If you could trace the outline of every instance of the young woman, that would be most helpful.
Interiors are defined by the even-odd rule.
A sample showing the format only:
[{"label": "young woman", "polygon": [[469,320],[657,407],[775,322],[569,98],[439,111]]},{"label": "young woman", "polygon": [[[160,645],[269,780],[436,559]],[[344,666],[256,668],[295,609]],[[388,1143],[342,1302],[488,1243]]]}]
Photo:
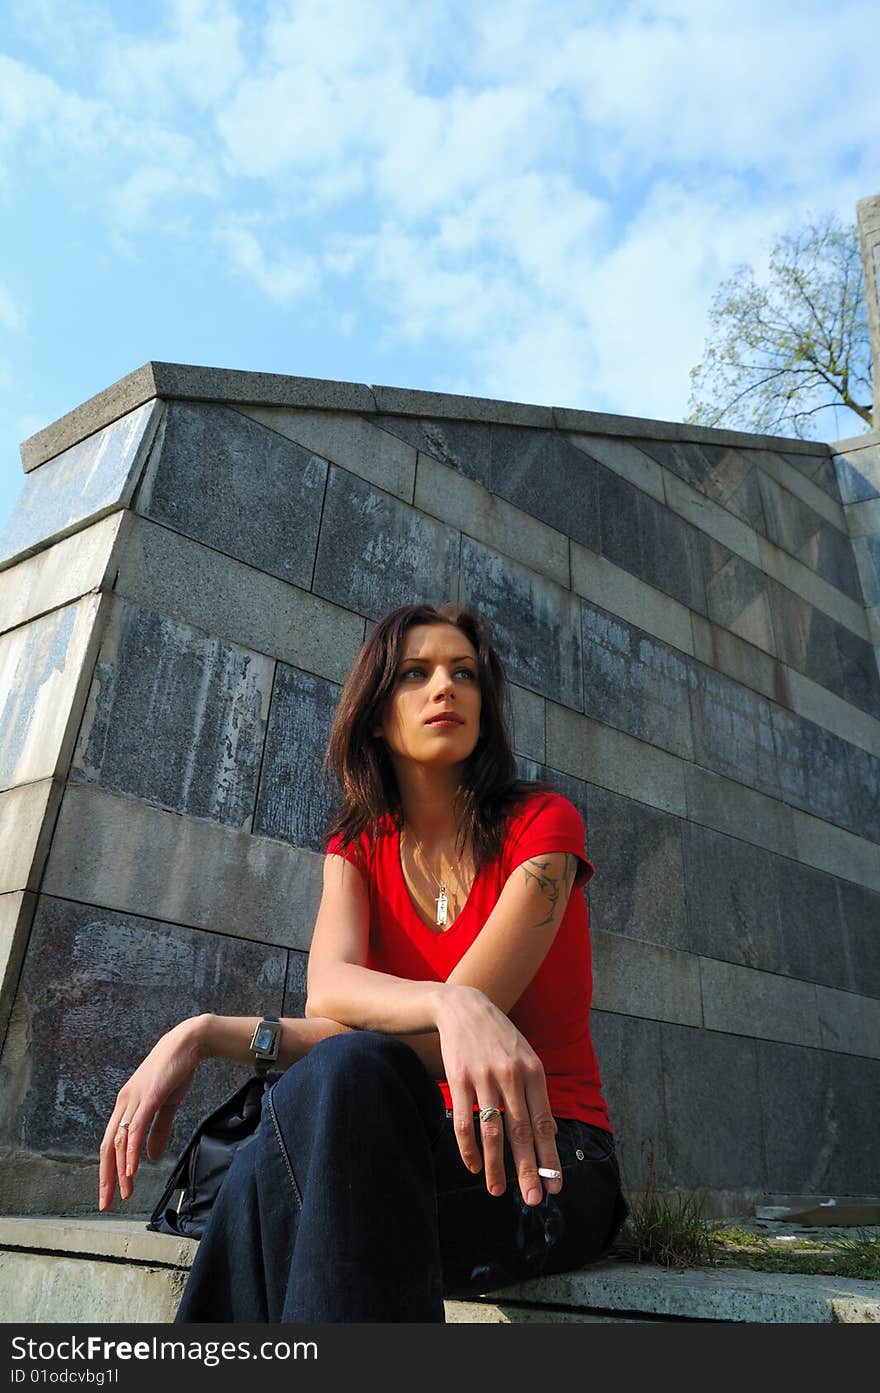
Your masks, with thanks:
[{"label": "young woman", "polygon": [[544,784],[518,780],[505,721],[506,676],[479,617],[467,607],[411,605],[395,609],[376,624],[360,651],[340,697],[325,758],[342,792],[342,807],[329,829],[321,900],[309,956],[307,1018],[264,1023],[258,1018],[195,1016],[166,1033],[120,1092],[101,1147],[100,1208],[130,1197],[143,1143],[151,1160],[164,1152],[175,1110],[203,1057],[253,1062],[252,1042],[275,1038],[280,1078],[267,1095],[259,1131],[230,1166],[198,1250],[176,1320],[253,1322],[444,1321],[443,1298],[479,1294],[531,1276],[575,1268],[607,1251],[626,1214],[613,1139],[589,1027],[591,975],[587,908],[581,888],[594,872],[585,854],[583,822],[573,805]]}]

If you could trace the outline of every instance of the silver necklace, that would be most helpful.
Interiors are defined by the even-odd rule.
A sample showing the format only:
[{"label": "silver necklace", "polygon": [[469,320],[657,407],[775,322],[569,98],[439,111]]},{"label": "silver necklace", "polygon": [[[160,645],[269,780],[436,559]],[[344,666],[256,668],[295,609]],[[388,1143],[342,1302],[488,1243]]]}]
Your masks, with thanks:
[{"label": "silver necklace", "polygon": [[436,907],[436,925],[441,927],[446,925],[448,914],[448,896],[445,881],[441,881],[433,871],[428,862],[420,842],[413,833],[413,839],[422,857],[423,863],[427,868],[438,887],[439,894],[435,897]]}]

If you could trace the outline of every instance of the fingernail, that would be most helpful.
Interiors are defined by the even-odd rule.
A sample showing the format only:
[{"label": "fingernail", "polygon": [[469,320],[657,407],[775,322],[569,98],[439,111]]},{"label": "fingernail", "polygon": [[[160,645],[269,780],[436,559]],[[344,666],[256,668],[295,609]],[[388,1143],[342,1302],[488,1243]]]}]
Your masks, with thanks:
[{"label": "fingernail", "polygon": [[536,1187],[529,1188],[527,1195],[527,1203],[534,1205],[540,1203],[542,1196],[541,1190]]}]

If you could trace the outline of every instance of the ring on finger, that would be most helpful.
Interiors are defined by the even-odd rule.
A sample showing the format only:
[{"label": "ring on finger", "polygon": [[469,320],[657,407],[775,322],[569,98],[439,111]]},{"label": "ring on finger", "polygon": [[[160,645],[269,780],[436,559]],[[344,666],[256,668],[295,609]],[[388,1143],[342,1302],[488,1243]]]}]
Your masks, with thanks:
[{"label": "ring on finger", "polygon": [[479,1114],[480,1122],[484,1124],[489,1122],[495,1118],[501,1116],[501,1112],[500,1108],[493,1106],[481,1108]]},{"label": "ring on finger", "polygon": [[131,1120],[127,1121],[120,1121],[118,1125],[118,1130],[124,1130],[129,1128],[131,1124]]}]

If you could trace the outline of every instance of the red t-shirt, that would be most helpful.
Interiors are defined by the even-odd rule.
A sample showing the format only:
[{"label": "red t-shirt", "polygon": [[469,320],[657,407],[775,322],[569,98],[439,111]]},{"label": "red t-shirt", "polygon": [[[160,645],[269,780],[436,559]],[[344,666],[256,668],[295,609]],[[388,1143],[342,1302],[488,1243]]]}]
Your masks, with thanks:
[{"label": "red t-shirt", "polygon": [[[444,982],[482,929],[511,873],[525,860],[551,852],[568,851],[580,862],[567,907],[547,956],[508,1015],[543,1062],[552,1112],[557,1116],[579,1119],[611,1130],[589,1027],[592,981],[588,909],[582,888],[595,872],[585,853],[584,824],[571,801],[553,792],[540,792],[527,796],[510,815],[500,857],[482,867],[457,918],[448,929],[437,933],[425,924],[413,904],[401,870],[398,828],[388,814],[380,820],[374,844],[367,830],[343,852],[341,834],[329,840],[326,852],[343,856],[363,874],[369,891],[370,933],[367,967],[410,980]],[[452,1107],[447,1083],[438,1081],[448,1109]]]}]

